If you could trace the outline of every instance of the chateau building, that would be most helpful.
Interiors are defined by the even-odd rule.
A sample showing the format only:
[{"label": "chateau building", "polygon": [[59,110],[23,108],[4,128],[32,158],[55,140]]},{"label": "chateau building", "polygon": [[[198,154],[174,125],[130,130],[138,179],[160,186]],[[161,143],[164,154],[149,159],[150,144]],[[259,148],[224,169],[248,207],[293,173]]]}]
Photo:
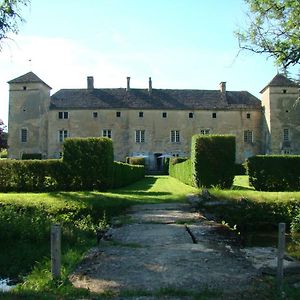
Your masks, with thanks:
[{"label": "chateau building", "polygon": [[190,155],[191,137],[195,134],[233,134],[236,138],[236,162],[242,162],[248,157],[258,154],[300,154],[300,115],[299,86],[279,73],[261,90],[262,102],[247,91],[226,91],[226,82],[221,82],[218,90],[166,89],[154,89],[150,77],[147,89],[135,89],[130,86],[130,77],[127,77],[127,88],[95,88],[93,77],[87,77],[87,89],[62,89],[50,96],[51,87],[32,72],[30,72],[8,82],[9,90],[8,154],[10,158],[20,159],[24,153],[39,153],[44,158],[58,158],[62,156],[64,138],[73,137],[107,137],[113,140],[115,160],[124,161],[127,156],[144,156],[149,169],[160,169],[162,162],[162,157]]}]

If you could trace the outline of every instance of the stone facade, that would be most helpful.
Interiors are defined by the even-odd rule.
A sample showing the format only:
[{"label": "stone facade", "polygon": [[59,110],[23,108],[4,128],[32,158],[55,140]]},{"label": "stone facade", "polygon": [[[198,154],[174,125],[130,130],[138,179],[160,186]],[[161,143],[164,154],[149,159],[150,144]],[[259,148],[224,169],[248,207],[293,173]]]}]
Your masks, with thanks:
[{"label": "stone facade", "polygon": [[190,156],[191,136],[197,134],[234,134],[237,142],[236,161],[241,162],[251,155],[270,153],[300,153],[300,128],[299,107],[296,100],[299,96],[298,87],[288,79],[277,82],[276,76],[262,91],[262,102],[247,92],[234,92],[226,91],[226,85],[223,81],[217,91],[198,90],[161,90],[152,88],[152,82],[150,78],[148,89],[130,89],[130,77],[127,78],[127,86],[123,89],[94,89],[93,77],[88,77],[88,89],[61,90],[50,97],[50,87],[33,73],[29,72],[9,82],[10,86],[9,127],[9,157],[19,159],[23,153],[41,153],[44,158],[59,158],[62,153],[63,140],[68,137],[91,137],[106,136],[112,138],[114,146],[115,160],[124,161],[127,156],[144,156],[150,169],[160,169],[162,162],[161,156]]}]

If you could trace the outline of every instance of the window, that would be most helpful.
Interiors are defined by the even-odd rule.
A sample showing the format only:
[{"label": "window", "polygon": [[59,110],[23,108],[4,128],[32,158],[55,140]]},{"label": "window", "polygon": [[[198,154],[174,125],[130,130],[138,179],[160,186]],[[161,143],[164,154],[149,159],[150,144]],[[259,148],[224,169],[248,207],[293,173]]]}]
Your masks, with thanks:
[{"label": "window", "polygon": [[102,132],[102,136],[105,137],[112,138],[112,131],[109,129],[103,129]]},{"label": "window", "polygon": [[162,118],[167,118],[167,112],[163,112],[162,114]]},{"label": "window", "polygon": [[216,118],[217,116],[215,112],[213,113],[212,114],[212,118]]},{"label": "window", "polygon": [[244,131],[244,142],[247,143],[252,143],[253,141],[253,132],[249,130],[245,130],[247,131]]},{"label": "window", "polygon": [[116,113],[116,117],[121,117],[121,112],[119,111],[117,112]]},{"label": "window", "polygon": [[144,143],[145,141],[145,130],[136,130],[135,133],[135,142],[138,143]]},{"label": "window", "polygon": [[139,117],[142,118],[143,118],[144,114],[143,112],[139,112]]},{"label": "window", "polygon": [[178,130],[171,130],[171,142],[174,143],[179,143],[180,141],[180,131]]},{"label": "window", "polygon": [[93,118],[97,118],[98,116],[98,112],[93,112]]},{"label": "window", "polygon": [[27,90],[27,87],[25,86],[23,86],[23,90]]},{"label": "window", "polygon": [[287,90],[285,88],[284,90],[283,88],[282,93],[286,94]]},{"label": "window", "polygon": [[200,132],[201,135],[205,135],[210,133],[210,129],[201,129]]},{"label": "window", "polygon": [[283,129],[283,141],[289,141],[290,139],[289,133],[289,129],[288,128],[284,128],[286,129]]},{"label": "window", "polygon": [[189,118],[193,118],[194,116],[194,115],[191,111],[189,114]]},{"label": "window", "polygon": [[249,113],[248,112],[246,116],[248,120],[249,119],[251,118],[251,114]]},{"label": "window", "polygon": [[68,130],[59,130],[59,142],[62,142],[60,143],[64,142],[64,141],[68,136]]},{"label": "window", "polygon": [[283,151],[282,149],[282,154],[288,155],[292,154],[292,150],[290,149],[284,149]]},{"label": "window", "polygon": [[61,119],[68,119],[69,117],[68,112],[58,112],[58,118]]},{"label": "window", "polygon": [[26,143],[28,140],[28,130],[24,128],[22,128],[21,131],[21,141],[22,143]]}]

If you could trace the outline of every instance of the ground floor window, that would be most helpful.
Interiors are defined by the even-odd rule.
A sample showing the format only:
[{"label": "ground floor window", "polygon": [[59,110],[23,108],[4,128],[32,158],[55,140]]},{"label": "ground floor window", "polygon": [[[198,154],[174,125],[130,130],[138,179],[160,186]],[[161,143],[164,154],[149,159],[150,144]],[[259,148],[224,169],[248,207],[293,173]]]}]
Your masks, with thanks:
[{"label": "ground floor window", "polygon": [[60,143],[64,142],[65,139],[69,136],[68,131],[69,130],[59,130],[59,134],[58,135],[59,141]]},{"label": "ground floor window", "polygon": [[105,137],[112,138],[112,131],[109,129],[103,129],[102,132],[102,136]]},{"label": "ground floor window", "polygon": [[200,132],[201,135],[206,135],[210,133],[210,129],[201,129]]},{"label": "ground floor window", "polygon": [[136,130],[135,133],[135,142],[138,143],[144,143],[145,141],[145,130]]},{"label": "ground floor window", "polygon": [[179,143],[180,141],[180,131],[178,130],[171,130],[170,137],[172,143]]}]

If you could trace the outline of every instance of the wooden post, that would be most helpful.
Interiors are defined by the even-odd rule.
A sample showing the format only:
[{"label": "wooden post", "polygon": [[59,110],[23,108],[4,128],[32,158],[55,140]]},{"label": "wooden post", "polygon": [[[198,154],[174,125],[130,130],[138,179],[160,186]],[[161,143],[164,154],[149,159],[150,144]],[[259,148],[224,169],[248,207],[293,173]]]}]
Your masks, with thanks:
[{"label": "wooden post", "polygon": [[61,268],[61,228],[59,224],[53,224],[51,227],[51,270],[53,279],[55,279],[60,278]]},{"label": "wooden post", "polygon": [[284,223],[279,223],[278,232],[278,252],[277,271],[277,287],[279,291],[282,291],[283,277],[283,262],[285,251],[285,236],[286,224]]}]

